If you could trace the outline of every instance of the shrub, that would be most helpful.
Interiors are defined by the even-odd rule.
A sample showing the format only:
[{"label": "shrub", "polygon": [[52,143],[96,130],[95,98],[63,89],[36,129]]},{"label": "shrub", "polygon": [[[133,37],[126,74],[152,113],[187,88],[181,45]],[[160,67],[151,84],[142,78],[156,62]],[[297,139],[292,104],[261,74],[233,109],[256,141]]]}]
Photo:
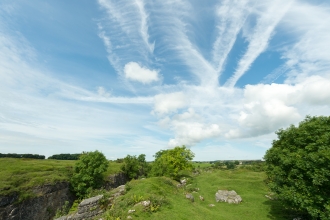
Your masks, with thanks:
[{"label": "shrub", "polygon": [[145,158],[145,154],[142,154],[138,156],[139,157],[127,155],[123,160],[124,164],[122,165],[121,169],[129,178],[130,179],[136,179],[143,176],[143,177],[147,176],[147,175],[149,171],[149,166],[146,161]]},{"label": "shrub", "polygon": [[285,130],[281,129],[275,133],[278,135],[278,140],[274,140],[272,144],[272,148],[267,151],[265,156],[266,164],[266,171],[268,178],[268,185],[272,191],[276,193],[279,199],[281,199],[286,206],[307,213],[313,219],[330,219],[330,199],[329,201],[330,190],[330,117],[312,117],[308,116],[301,122],[298,127],[292,125]]},{"label": "shrub", "polygon": [[180,172],[186,170],[192,170],[193,166],[191,162],[194,157],[194,156],[193,152],[192,152],[184,146],[180,147],[175,147],[174,149],[166,150],[162,150],[156,153],[154,162],[152,165],[152,171],[151,171],[154,176],[167,176],[172,178],[178,180],[180,175]]},{"label": "shrub", "polygon": [[104,177],[103,174],[108,168],[108,161],[102,153],[98,151],[92,152],[83,152],[79,159],[76,163],[74,169],[74,173],[71,179],[71,184],[77,196],[81,198],[88,194],[91,190],[102,186]]}]

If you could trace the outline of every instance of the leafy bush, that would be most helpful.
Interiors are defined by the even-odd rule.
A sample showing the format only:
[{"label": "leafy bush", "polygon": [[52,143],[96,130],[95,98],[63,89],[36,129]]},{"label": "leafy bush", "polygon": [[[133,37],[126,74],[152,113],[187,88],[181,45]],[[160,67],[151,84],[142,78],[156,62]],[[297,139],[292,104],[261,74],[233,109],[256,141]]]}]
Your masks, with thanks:
[{"label": "leafy bush", "polygon": [[292,125],[285,130],[281,129],[276,132],[278,139],[273,141],[272,148],[268,150],[265,156],[266,164],[266,172],[268,176],[268,185],[272,191],[276,193],[281,200],[285,203],[287,207],[291,207],[298,211],[306,212],[312,219],[330,219],[330,199],[329,201],[330,190],[330,117],[312,117],[308,116],[301,122],[298,127]]},{"label": "leafy bush", "polygon": [[193,152],[188,149],[184,146],[180,147],[175,147],[174,149],[166,150],[162,150],[156,153],[154,162],[152,165],[152,169],[151,171],[152,175],[157,176],[166,176],[170,177],[174,179],[179,179],[180,173],[181,171],[186,170],[191,170],[193,166],[191,162],[194,157],[194,156]]},{"label": "leafy bush", "polygon": [[146,161],[145,158],[145,154],[142,154],[138,156],[139,157],[127,155],[123,160],[124,164],[122,165],[121,169],[129,178],[130,179],[137,179],[138,177],[147,176],[147,175],[149,171],[149,166]]},{"label": "leafy bush", "polygon": [[230,161],[226,161],[225,164],[228,170],[229,169],[235,169],[236,166],[234,162]]},{"label": "leafy bush", "polygon": [[74,169],[74,173],[71,179],[71,184],[77,196],[81,198],[88,194],[92,189],[98,188],[102,185],[103,181],[103,173],[107,170],[108,166],[108,161],[102,153],[98,151],[92,152],[83,152],[79,159],[76,163]]}]

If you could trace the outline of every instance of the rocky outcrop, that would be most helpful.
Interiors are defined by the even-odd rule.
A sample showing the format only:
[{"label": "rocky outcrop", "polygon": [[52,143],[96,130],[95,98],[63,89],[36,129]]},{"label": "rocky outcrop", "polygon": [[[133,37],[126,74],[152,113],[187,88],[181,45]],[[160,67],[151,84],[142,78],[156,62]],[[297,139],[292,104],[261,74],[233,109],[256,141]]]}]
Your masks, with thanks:
[{"label": "rocky outcrop", "polygon": [[18,193],[15,193],[8,195],[0,197],[0,220],[45,220],[52,219],[56,212],[56,210],[64,205],[65,201],[69,201],[70,206],[74,200],[74,195],[69,191],[69,182],[59,182],[54,184],[49,184],[33,188],[32,190],[35,195],[35,197],[27,199],[20,203],[18,203]]},{"label": "rocky outcrop", "polygon": [[234,190],[230,191],[224,190],[218,190],[215,195],[216,202],[224,202],[237,204],[241,202],[242,200],[241,196],[238,195]]},{"label": "rocky outcrop", "polygon": [[110,175],[106,180],[103,187],[104,188],[107,190],[109,190],[125,184],[129,181],[129,178],[123,173],[118,173],[116,174]]},{"label": "rocky outcrop", "polygon": [[[101,206],[101,200],[104,199],[102,194],[94,197],[86,199],[81,202],[78,207],[78,211],[76,213],[66,216],[61,217],[55,220],[79,220],[92,219],[98,215],[102,214],[104,211]],[[118,197],[123,194],[124,194],[125,190],[125,185],[123,185],[116,188],[111,196],[107,199],[107,203],[106,201],[103,202],[106,202],[108,206],[111,206],[114,199]]]}]

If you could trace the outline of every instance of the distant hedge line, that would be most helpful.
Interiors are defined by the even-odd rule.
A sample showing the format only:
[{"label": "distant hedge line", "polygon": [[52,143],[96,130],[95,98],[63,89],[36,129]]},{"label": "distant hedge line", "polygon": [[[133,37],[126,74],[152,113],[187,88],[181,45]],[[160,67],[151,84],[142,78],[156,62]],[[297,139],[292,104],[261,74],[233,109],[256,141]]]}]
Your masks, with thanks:
[{"label": "distant hedge line", "polygon": [[[0,158],[23,158],[40,159],[45,159],[45,157],[44,155],[34,154],[20,154],[12,153],[4,154],[0,153]],[[48,158],[48,159],[63,160],[78,160],[80,155],[81,154],[56,154],[49,157]]]},{"label": "distant hedge line", "polygon": [[45,159],[45,156],[44,155],[32,154],[20,154],[12,153],[4,154],[0,153],[0,158],[25,158],[40,159]]},{"label": "distant hedge line", "polygon": [[47,158],[49,159],[64,160],[78,160],[80,155],[81,154],[57,154],[53,155]]}]

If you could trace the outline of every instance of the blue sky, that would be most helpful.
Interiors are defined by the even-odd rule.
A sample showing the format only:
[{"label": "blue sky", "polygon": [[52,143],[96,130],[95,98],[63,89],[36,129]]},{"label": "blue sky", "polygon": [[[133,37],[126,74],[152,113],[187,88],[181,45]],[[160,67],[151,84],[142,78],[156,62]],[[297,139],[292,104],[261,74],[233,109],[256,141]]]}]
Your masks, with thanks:
[{"label": "blue sky", "polygon": [[252,0],[196,1],[174,0],[148,1],[144,0],[116,1],[107,0],[89,1],[74,0],[70,1],[17,1],[5,0],[0,2],[0,153],[35,153],[49,156],[53,154],[100,150],[110,159],[145,153],[150,161],[156,151],[186,144],[196,155],[195,160],[240,159],[261,159],[276,137],[275,131],[303,120],[306,115],[330,115],[330,8],[329,1],[285,0]]}]

